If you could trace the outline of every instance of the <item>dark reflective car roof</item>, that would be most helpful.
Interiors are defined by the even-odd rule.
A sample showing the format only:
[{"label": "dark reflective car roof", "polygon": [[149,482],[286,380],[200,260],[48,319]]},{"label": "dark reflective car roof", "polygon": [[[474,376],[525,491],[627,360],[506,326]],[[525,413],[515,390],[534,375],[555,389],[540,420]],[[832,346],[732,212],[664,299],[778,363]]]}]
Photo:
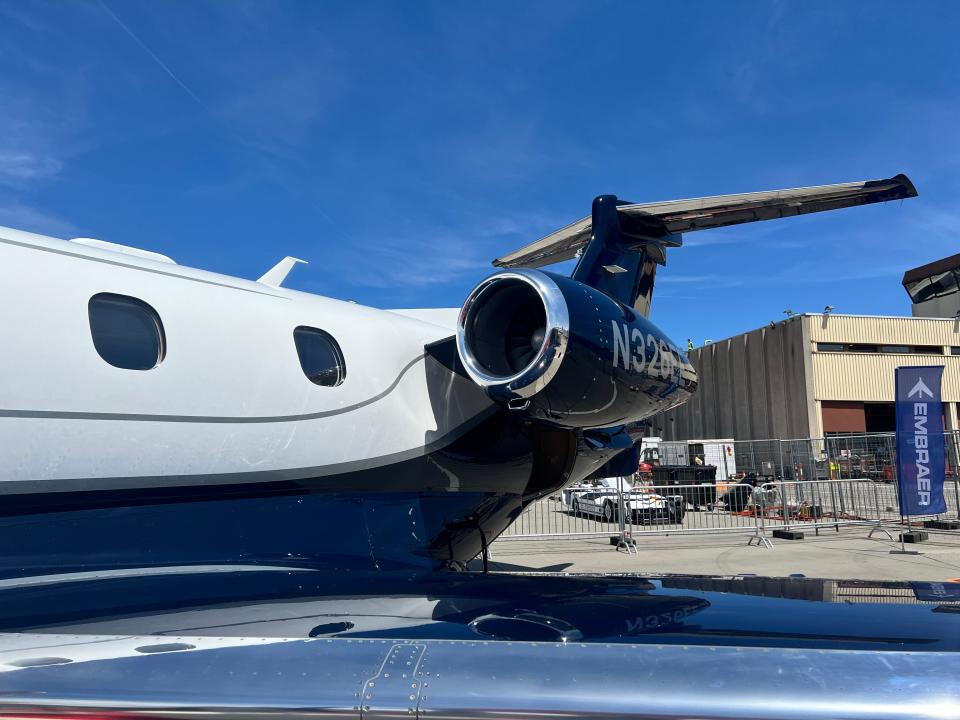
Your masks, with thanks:
[{"label": "dark reflective car roof", "polygon": [[329,637],[519,640],[575,640],[586,643],[632,643],[734,645],[754,647],[957,651],[960,647],[960,584],[842,581],[799,578],[468,573],[395,571],[355,572],[334,568],[294,568],[278,566],[192,566],[141,568],[0,579],[0,632],[108,635],[146,635],[286,638]]}]

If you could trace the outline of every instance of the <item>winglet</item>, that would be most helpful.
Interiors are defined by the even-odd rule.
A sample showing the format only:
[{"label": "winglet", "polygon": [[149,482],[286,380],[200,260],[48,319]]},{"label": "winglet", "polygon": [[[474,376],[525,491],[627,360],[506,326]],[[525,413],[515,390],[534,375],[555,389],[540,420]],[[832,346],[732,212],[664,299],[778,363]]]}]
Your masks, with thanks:
[{"label": "winglet", "polygon": [[259,278],[257,282],[273,287],[281,287],[284,281],[294,266],[298,263],[306,264],[308,262],[291,256],[286,256]]}]

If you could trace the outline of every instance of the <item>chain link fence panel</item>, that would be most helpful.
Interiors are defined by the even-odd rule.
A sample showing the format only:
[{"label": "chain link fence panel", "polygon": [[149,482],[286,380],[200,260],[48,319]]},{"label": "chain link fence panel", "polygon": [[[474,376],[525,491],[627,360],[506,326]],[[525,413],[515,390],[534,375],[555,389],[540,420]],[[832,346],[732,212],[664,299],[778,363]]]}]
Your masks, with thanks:
[{"label": "chain link fence panel", "polygon": [[[653,534],[696,534],[729,532],[762,535],[773,529],[815,529],[856,525],[900,525],[902,521],[897,488],[895,435],[891,434],[861,434],[802,439],[731,442],[734,472],[726,473],[718,466],[716,483],[696,485],[657,485],[638,475],[618,487],[583,484],[567,488],[531,504],[499,538],[503,539],[607,537],[620,533],[630,537]],[[960,432],[946,432],[946,513],[912,520],[960,520]]]}]

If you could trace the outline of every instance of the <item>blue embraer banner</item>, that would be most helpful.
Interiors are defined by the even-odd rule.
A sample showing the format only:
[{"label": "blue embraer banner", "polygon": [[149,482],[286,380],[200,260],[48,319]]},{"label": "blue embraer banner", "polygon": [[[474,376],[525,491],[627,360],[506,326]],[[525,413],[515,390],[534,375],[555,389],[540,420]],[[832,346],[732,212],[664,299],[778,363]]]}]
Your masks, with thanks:
[{"label": "blue embraer banner", "polygon": [[945,459],[941,394],[942,366],[897,367],[895,376],[896,394],[896,437],[898,486],[902,515],[926,515],[946,512],[946,506],[943,489],[945,469]]}]

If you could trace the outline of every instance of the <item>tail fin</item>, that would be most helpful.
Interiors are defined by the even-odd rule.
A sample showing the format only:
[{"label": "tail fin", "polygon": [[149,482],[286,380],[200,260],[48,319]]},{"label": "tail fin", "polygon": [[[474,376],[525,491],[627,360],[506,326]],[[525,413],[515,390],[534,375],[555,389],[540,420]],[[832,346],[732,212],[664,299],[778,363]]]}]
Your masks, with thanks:
[{"label": "tail fin", "polygon": [[617,210],[625,204],[612,195],[601,195],[593,201],[591,221],[592,233],[572,274],[573,279],[598,289],[625,304],[633,307],[645,317],[649,317],[657,265],[666,263],[666,247],[682,245],[681,235],[667,232],[657,223],[646,222],[642,219],[623,215]]},{"label": "tail fin", "polygon": [[573,277],[602,290],[647,316],[649,312],[657,264],[665,264],[665,248],[682,244],[680,233],[914,197],[918,194],[908,177],[900,174],[888,179],[643,204],[626,203],[611,195],[600,196],[593,202],[593,214],[493,262],[498,267],[536,267],[572,258],[583,251]]}]

